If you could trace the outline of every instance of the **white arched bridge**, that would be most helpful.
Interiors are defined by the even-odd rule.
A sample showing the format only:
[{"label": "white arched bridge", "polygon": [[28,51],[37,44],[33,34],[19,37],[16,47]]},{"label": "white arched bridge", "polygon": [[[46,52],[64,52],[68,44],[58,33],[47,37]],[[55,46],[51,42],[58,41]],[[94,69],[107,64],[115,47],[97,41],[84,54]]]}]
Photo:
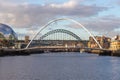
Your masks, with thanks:
[{"label": "white arched bridge", "polygon": [[[56,19],[49,22],[42,27],[34,36],[31,40],[26,47],[26,49],[29,48],[32,43],[36,44],[35,43],[35,42],[39,42],[41,37],[41,39],[42,39],[50,35],[51,34],[59,33],[59,32],[68,34],[75,38],[79,40],[81,40],[78,36],[71,32],[67,30],[61,29],[59,29],[52,31],[49,32],[39,38],[38,37],[39,41],[35,41],[35,38],[39,36],[41,32],[47,28],[47,27],[53,23],[57,23],[56,22],[67,20],[66,21],[72,22],[77,25],[79,26],[87,33],[91,36],[99,47],[101,49],[102,49],[101,45],[99,43],[95,38],[94,36],[88,29],[78,22],[72,19],[66,18],[59,18],[61,19]],[[63,38],[59,36],[58,36],[56,37]],[[69,36],[65,36],[63,37],[67,37]]]}]

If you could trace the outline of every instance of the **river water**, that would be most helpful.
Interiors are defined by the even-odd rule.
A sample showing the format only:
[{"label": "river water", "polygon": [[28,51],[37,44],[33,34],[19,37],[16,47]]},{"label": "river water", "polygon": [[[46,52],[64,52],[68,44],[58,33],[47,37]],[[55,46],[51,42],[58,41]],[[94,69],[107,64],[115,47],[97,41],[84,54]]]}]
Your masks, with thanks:
[{"label": "river water", "polygon": [[0,80],[120,80],[120,57],[101,56],[99,56],[94,54],[78,53],[47,53],[45,54],[38,54],[27,56],[16,56],[0,57]]}]

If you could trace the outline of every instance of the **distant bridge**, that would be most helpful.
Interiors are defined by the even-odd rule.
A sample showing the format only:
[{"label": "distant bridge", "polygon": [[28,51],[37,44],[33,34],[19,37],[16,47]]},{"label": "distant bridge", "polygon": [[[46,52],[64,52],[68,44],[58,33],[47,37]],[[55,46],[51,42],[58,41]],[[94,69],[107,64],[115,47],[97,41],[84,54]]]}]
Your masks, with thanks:
[{"label": "distant bridge", "polygon": [[[56,40],[64,40],[65,39],[64,36],[65,38],[65,34],[67,34],[69,35],[67,35],[66,36],[66,40],[68,40],[69,39],[70,41],[69,37],[68,36],[70,35],[71,36],[77,40],[81,41],[80,37],[73,33],[73,32],[63,29],[57,29],[50,31],[40,37],[40,40],[45,40],[43,39],[53,34],[61,33],[61,36],[57,35],[53,36],[57,39]],[[64,35],[63,33],[65,33]],[[49,40],[49,39],[48,38],[48,40]],[[62,38],[63,38],[63,39],[62,39]]]}]

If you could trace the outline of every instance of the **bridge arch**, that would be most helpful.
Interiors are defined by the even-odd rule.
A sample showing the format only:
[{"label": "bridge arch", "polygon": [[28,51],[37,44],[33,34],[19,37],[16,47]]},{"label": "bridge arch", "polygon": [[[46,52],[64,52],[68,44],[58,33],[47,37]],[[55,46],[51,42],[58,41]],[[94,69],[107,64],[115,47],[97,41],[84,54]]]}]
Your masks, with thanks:
[{"label": "bridge arch", "polygon": [[55,29],[57,30],[53,30],[48,32],[42,36],[40,37],[40,41],[41,40],[50,35],[56,33],[64,33],[69,35],[73,37],[77,40],[81,40],[79,36],[78,36],[72,32],[64,29]]},{"label": "bridge arch", "polygon": [[95,38],[93,34],[85,27],[80,23],[72,19],[68,18],[62,18],[58,19],[52,20],[43,26],[35,35],[31,40],[26,47],[27,49],[31,43],[39,33],[49,26],[51,24],[54,22],[63,20],[67,20],[75,23],[80,26],[92,37],[99,47],[101,49],[102,49],[101,45],[99,43]]}]

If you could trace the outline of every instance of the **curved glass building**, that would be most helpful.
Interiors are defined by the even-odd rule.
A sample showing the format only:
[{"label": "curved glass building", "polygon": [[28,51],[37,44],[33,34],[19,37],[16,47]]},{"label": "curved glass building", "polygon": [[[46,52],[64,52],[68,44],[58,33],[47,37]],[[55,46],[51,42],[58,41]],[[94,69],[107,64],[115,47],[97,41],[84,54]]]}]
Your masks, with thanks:
[{"label": "curved glass building", "polygon": [[7,40],[13,40],[17,39],[17,36],[13,29],[9,26],[4,24],[0,23],[0,38],[3,38]]},{"label": "curved glass building", "polygon": [[13,45],[15,40],[17,40],[17,36],[13,29],[9,26],[5,24],[0,23],[0,46],[9,46]]}]

